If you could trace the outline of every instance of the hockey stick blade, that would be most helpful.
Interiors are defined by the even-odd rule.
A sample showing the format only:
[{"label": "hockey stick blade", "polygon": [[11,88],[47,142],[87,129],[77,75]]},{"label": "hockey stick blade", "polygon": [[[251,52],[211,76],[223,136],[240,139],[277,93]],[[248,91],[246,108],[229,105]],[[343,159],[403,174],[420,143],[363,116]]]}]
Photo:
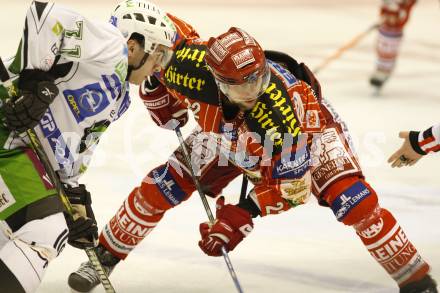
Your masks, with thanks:
[{"label": "hockey stick blade", "polygon": [[[32,147],[39,158],[42,164],[50,179],[54,185],[61,200],[68,213],[72,214],[72,207],[68,199],[63,190],[62,185],[57,175],[52,167],[49,159],[47,155],[42,146],[41,142],[33,129],[29,129],[25,131],[29,137]],[[84,249],[105,290],[106,293],[116,293],[116,292],[110,281],[99,260],[94,249],[90,247]],[[1,58],[0,59],[0,78],[4,87],[9,90],[9,88],[12,84],[9,74]]]},{"label": "hockey stick blade", "polygon": [[99,259],[94,248],[90,247],[84,249],[94,269],[97,274],[100,281],[105,290],[106,293],[116,293],[114,288],[111,283],[110,280]]}]

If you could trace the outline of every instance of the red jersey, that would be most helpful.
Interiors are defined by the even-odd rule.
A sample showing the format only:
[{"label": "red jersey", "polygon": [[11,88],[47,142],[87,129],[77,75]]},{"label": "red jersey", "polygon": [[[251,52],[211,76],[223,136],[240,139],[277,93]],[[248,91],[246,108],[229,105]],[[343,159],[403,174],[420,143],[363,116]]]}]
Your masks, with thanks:
[{"label": "red jersey", "polygon": [[[203,132],[213,133],[220,145],[220,155],[226,155],[230,162],[242,169],[251,179],[255,186],[250,195],[258,206],[262,215],[277,213],[306,202],[312,190],[319,195],[330,182],[332,178],[317,181],[313,179],[311,149],[313,136],[304,134],[322,133],[328,124],[322,109],[323,105],[309,85],[275,62],[268,61],[271,72],[269,85],[264,94],[260,96],[252,110],[242,112],[230,105],[226,105],[227,98],[222,95],[217,88],[215,80],[205,63],[206,43],[202,41],[192,27],[176,17],[170,16],[175,23],[178,30],[178,37],[174,48],[174,54],[167,68],[160,73],[160,80],[170,95],[171,104],[180,103],[181,107],[191,109]],[[353,172],[361,172],[356,161],[350,160]],[[347,143],[344,148],[348,149]]]}]

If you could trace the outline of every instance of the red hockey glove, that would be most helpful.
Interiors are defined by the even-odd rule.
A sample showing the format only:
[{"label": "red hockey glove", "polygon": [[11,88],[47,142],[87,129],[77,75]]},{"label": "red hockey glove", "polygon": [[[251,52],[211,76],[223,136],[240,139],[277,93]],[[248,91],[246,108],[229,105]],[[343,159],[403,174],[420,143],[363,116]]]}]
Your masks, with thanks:
[{"label": "red hockey glove", "polygon": [[249,212],[237,206],[229,204],[225,205],[224,201],[224,197],[220,197],[217,201],[216,212],[216,222],[211,226],[207,222],[200,224],[200,233],[202,237],[198,244],[204,253],[210,256],[218,256],[222,255],[221,249],[224,245],[227,251],[231,251],[252,231],[253,227],[252,217]]},{"label": "red hockey glove", "polygon": [[173,129],[179,126],[181,127],[185,125],[188,119],[187,109],[173,97],[168,93],[166,87],[162,84],[153,76],[152,76],[142,82],[139,89],[139,94],[150,114],[154,122],[159,126],[166,129]]}]

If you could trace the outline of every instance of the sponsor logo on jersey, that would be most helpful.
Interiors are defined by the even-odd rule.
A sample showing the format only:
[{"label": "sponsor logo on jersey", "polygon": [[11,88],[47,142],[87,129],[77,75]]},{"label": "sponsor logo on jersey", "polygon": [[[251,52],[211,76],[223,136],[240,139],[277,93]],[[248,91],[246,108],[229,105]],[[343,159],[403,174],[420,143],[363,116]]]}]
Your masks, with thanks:
[{"label": "sponsor logo on jersey", "polygon": [[120,104],[117,114],[114,118],[113,116],[113,121],[114,121],[120,118],[128,109],[131,103],[131,100],[128,89],[125,93],[123,100]]},{"label": "sponsor logo on jersey", "polygon": [[[272,173],[272,178],[286,178],[295,179],[303,177],[305,173],[309,170],[310,164],[311,163],[309,151],[305,147],[299,151],[292,154],[291,158],[282,158],[276,161]],[[290,159],[293,158],[293,160]]]},{"label": "sponsor logo on jersey", "polygon": [[43,116],[40,122],[40,127],[50,146],[52,150],[56,160],[61,169],[67,168],[71,168],[73,164],[74,160],[69,148],[64,139],[54,119],[50,107]]},{"label": "sponsor logo on jersey", "polygon": [[[128,65],[126,57],[116,64],[115,68],[115,72],[119,78],[120,81],[125,81],[127,75],[128,69]],[[128,50],[126,46],[124,46],[124,50],[123,52],[124,56],[128,56]]]},{"label": "sponsor logo on jersey", "polygon": [[317,110],[308,110],[306,113],[306,122],[307,128],[314,129],[319,129],[320,127],[320,122],[319,115]]},{"label": "sponsor logo on jersey", "polygon": [[113,26],[117,27],[117,20],[118,22],[117,17],[113,16],[112,16],[111,16],[109,21]]},{"label": "sponsor logo on jersey", "polygon": [[67,100],[74,114],[78,117],[80,116],[81,112],[75,99],[73,96],[69,95],[68,97],[67,95]]},{"label": "sponsor logo on jersey", "polygon": [[206,81],[203,79],[190,76],[188,73],[184,74],[180,74],[178,71],[178,68],[171,65],[167,69],[165,73],[165,77],[168,83],[170,83],[178,86],[182,86],[191,90],[202,91],[204,85],[205,85]]},{"label": "sponsor logo on jersey", "polygon": [[277,63],[270,60],[267,60],[270,65],[272,66],[275,71],[275,75],[276,73],[284,82],[287,88],[288,88],[292,87],[296,82],[297,84],[297,80],[293,74]]},{"label": "sponsor logo on jersey", "polygon": [[237,141],[238,139],[238,132],[237,128],[234,128],[234,124],[232,123],[222,123],[220,126],[220,133],[222,133],[225,138],[229,141]]},{"label": "sponsor logo on jersey", "polygon": [[54,59],[54,55],[47,55],[47,56],[41,59],[40,64],[40,69],[45,71],[49,71],[52,66],[53,66],[55,58]]},{"label": "sponsor logo on jersey", "polygon": [[16,202],[14,197],[12,195],[2,177],[0,175],[0,212],[1,212],[5,210]]},{"label": "sponsor logo on jersey", "polygon": [[59,36],[64,30],[64,29],[60,22],[58,20],[55,25],[52,28],[52,32],[57,36]]},{"label": "sponsor logo on jersey", "polygon": [[301,132],[300,126],[298,122],[290,102],[290,98],[287,93],[279,88],[281,86],[273,82],[271,82],[265,92],[264,98],[260,98],[250,113],[248,123],[252,125],[257,124],[261,131],[257,129],[253,130],[258,132],[262,135],[269,138],[274,144],[275,147],[279,148],[283,145],[284,137],[284,132],[287,132],[291,137],[296,138]]},{"label": "sponsor logo on jersey", "polygon": [[90,113],[96,113],[98,109],[102,103],[104,99],[104,97],[102,93],[101,92],[89,90],[88,89],[83,93],[82,93],[79,99],[79,101],[80,107]]},{"label": "sponsor logo on jersey", "polygon": [[308,199],[310,195],[311,188],[310,183],[310,177],[306,177],[308,178],[295,179],[283,182],[280,186],[281,191],[282,195],[281,195],[288,203],[291,207],[295,207],[299,205],[304,204]]},{"label": "sponsor logo on jersey", "polygon": [[177,205],[181,202],[186,198],[186,194],[180,187],[176,182],[173,177],[168,171],[168,166],[162,166],[157,168],[152,171],[153,178],[155,183],[158,187],[160,191],[164,196],[167,201],[173,206]]},{"label": "sponsor logo on jersey", "polygon": [[338,221],[342,221],[349,212],[354,208],[361,202],[371,194],[371,192],[365,184],[361,182],[357,182],[351,186],[336,198],[333,202],[331,207]]},{"label": "sponsor logo on jersey", "polygon": [[[110,103],[105,92],[101,87],[100,83],[94,83],[85,86],[85,87],[75,90],[64,90],[62,94],[66,97],[70,109],[74,115],[73,115],[78,123],[83,122],[86,118],[94,116],[98,114],[106,108]],[[111,91],[112,96],[117,94],[115,92]],[[106,81],[110,83],[110,79]],[[108,85],[109,87],[112,85]]]},{"label": "sponsor logo on jersey", "polygon": [[311,151],[313,160],[312,165],[315,166],[312,173],[313,178],[313,182],[318,191],[321,191],[337,179],[348,174],[353,174],[360,171],[350,153],[345,149],[344,142],[341,140],[345,137],[341,134],[334,128],[329,128],[321,135],[313,145]]},{"label": "sponsor logo on jersey", "polygon": [[183,73],[179,72],[179,67],[172,64],[180,64],[183,62],[188,62],[193,65],[197,68],[206,68],[206,65],[204,63],[204,58],[206,51],[201,49],[201,47],[194,48],[190,47],[184,47],[176,51],[175,56],[175,62],[171,62],[171,64],[166,70],[164,75],[165,79],[168,84],[175,85],[199,92],[203,90],[206,83],[205,79],[201,77],[197,76],[193,76],[190,72]]},{"label": "sponsor logo on jersey", "polygon": [[193,62],[195,64],[196,68],[203,67],[207,67],[204,63],[204,58],[206,54],[205,47],[197,46],[199,47],[184,47],[180,49],[176,50],[175,55],[176,60],[180,62],[189,61]]},{"label": "sponsor logo on jersey", "polygon": [[304,120],[305,112],[304,107],[301,96],[297,91],[294,91],[293,94],[293,100],[295,109],[298,116],[299,122],[301,124],[302,124]]},{"label": "sponsor logo on jersey", "polygon": [[79,153],[82,153],[98,144],[99,142],[100,137],[110,124],[110,121],[106,120],[102,120],[94,123],[89,127],[84,129],[84,135],[82,136],[79,148]]},{"label": "sponsor logo on jersey", "polygon": [[115,100],[119,98],[122,92],[122,85],[121,80],[126,80],[124,79],[120,79],[119,75],[113,74],[111,75],[103,75],[101,76],[103,80],[107,90],[110,92],[111,96],[112,99]]},{"label": "sponsor logo on jersey", "polygon": [[211,105],[218,106],[218,90],[215,81],[204,60],[206,52],[206,46],[201,44],[190,44],[182,43],[176,50],[170,63],[161,77],[172,94],[180,100],[184,99],[187,106],[190,106],[198,119],[199,104],[192,101],[193,100],[202,101]]}]

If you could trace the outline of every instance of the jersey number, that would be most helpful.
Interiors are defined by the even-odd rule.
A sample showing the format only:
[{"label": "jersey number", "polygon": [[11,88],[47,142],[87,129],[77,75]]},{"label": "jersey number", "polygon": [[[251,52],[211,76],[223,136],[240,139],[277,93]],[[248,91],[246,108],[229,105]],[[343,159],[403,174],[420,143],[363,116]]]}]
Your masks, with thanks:
[{"label": "jersey number", "polygon": [[276,207],[272,206],[266,206],[266,214],[277,214],[282,212],[283,206],[284,206],[282,202],[277,202]]},{"label": "jersey number", "polygon": [[191,103],[186,97],[184,101],[185,101],[186,107],[192,111],[195,119],[197,120],[199,119],[199,115],[198,115],[200,111],[200,104],[197,102]]},{"label": "jersey number", "polygon": [[[82,40],[83,34],[83,21],[77,21],[76,23],[77,29],[75,30],[65,30],[64,35],[65,38],[74,38],[78,40]],[[80,58],[81,56],[81,48],[79,45],[75,45],[75,47],[73,48],[64,48],[60,50],[60,52],[67,55],[71,57]]]}]

